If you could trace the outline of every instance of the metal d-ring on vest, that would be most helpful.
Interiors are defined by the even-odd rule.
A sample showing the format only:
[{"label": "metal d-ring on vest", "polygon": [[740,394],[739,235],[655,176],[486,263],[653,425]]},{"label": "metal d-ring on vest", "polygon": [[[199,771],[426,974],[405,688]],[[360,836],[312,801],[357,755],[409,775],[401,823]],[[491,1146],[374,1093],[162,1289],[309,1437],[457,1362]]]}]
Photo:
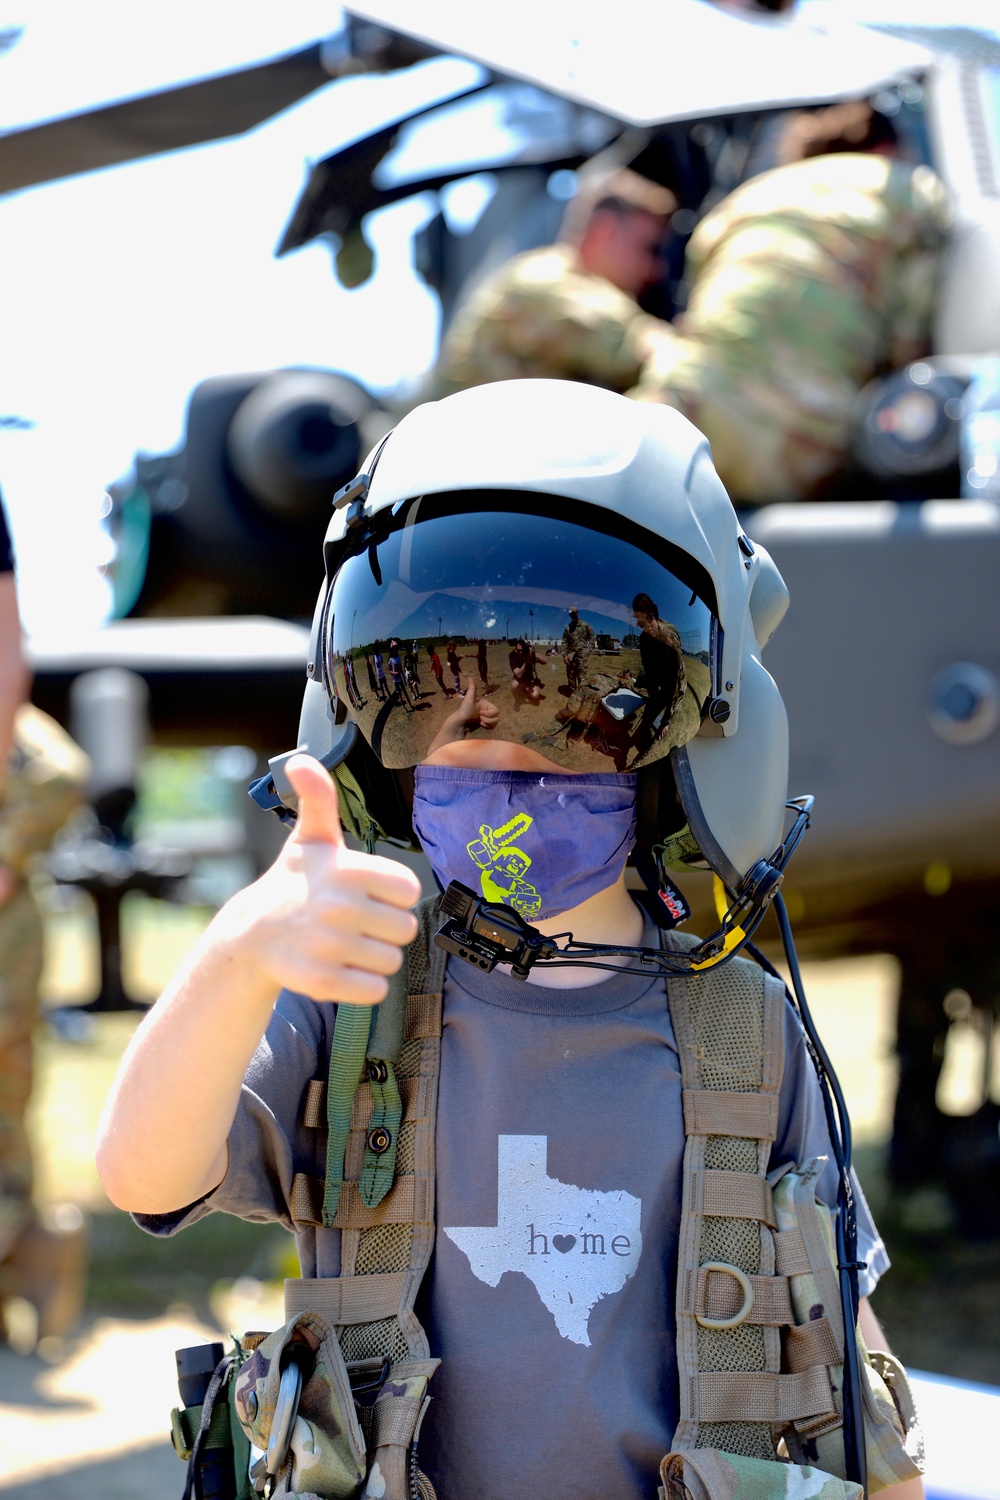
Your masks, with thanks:
[{"label": "metal d-ring on vest", "polygon": [[719,1261],[702,1262],[701,1269],[707,1272],[718,1272],[730,1275],[738,1282],[743,1292],[744,1301],[740,1309],[734,1314],[725,1318],[712,1318],[702,1314],[695,1314],[696,1322],[704,1328],[717,1329],[731,1329],[745,1321],[752,1308],[754,1297],[753,1287],[748,1276],[734,1265]]}]

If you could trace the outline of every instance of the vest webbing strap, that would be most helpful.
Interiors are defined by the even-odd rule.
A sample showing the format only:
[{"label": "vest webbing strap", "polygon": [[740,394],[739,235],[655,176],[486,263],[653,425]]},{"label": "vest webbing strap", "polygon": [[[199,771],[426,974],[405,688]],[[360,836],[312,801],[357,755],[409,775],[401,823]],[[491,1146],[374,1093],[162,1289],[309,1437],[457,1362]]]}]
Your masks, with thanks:
[{"label": "vest webbing strap", "polygon": [[[286,1282],[286,1319],[302,1307],[320,1311],[335,1328],[349,1369],[378,1379],[389,1372],[373,1404],[360,1410],[371,1472],[381,1475],[385,1500],[411,1500],[410,1451],[428,1403],[426,1385],[439,1362],[429,1357],[428,1340],[413,1307],[434,1247],[434,1144],[445,955],[432,941],[440,920],[438,898],[417,906],[418,934],[376,1015],[359,1066],[356,1051],[347,1069],[337,1059],[343,1040],[334,1024],[329,1079],[309,1082],[303,1103],[303,1124],[314,1129],[335,1124],[339,1140],[326,1154],[341,1175],[334,1216],[322,1214],[328,1187],[318,1178],[299,1172],[293,1181],[289,1204],[311,1264],[318,1262],[318,1241],[339,1230],[340,1276],[318,1280],[302,1278]],[[354,1080],[349,1092],[341,1085],[342,1075]]]},{"label": "vest webbing strap", "polygon": [[421,1396],[376,1401],[372,1406],[359,1408],[359,1417],[368,1442],[369,1452],[381,1447],[393,1445],[408,1447],[424,1400]]},{"label": "vest webbing strap", "polygon": [[812,1366],[829,1366],[842,1363],[842,1349],[838,1342],[828,1318],[824,1316],[799,1326],[788,1328],[785,1351],[788,1367],[794,1374]]},{"label": "vest webbing strap", "polygon": [[800,1228],[796,1228],[778,1232],[774,1237],[776,1269],[779,1274],[786,1276],[810,1273],[812,1266]]},{"label": "vest webbing strap", "polygon": [[402,1115],[402,1104],[392,1062],[382,1060],[386,1078],[370,1080],[372,1105],[360,1184],[361,1195],[367,1207],[374,1208],[379,1204],[392,1186],[395,1170],[399,1128]]},{"label": "vest webbing strap", "polygon": [[686,1135],[736,1136],[773,1142],[777,1129],[778,1101],[776,1096],[756,1093],[728,1092],[684,1088],[683,1103]]},{"label": "vest webbing strap", "polygon": [[[810,1270],[806,1240],[799,1230],[776,1234],[772,1191],[765,1180],[778,1119],[778,1095],[783,1067],[783,994],[780,982],[738,959],[713,975],[669,980],[668,993],[681,1064],[686,1139],[677,1290],[677,1342],[682,1414],[671,1447],[676,1450],[716,1449],[775,1460],[774,1434],[793,1423],[800,1432],[825,1430],[838,1423],[828,1365],[839,1361],[835,1332],[825,1316],[796,1327],[788,1277]],[[674,934],[671,943],[691,941]]]},{"label": "vest webbing strap", "polygon": [[[411,1039],[441,1038],[441,996],[438,992],[426,994],[414,994],[409,997],[411,1010],[412,1024],[408,1033]],[[444,958],[443,950],[435,949],[434,953]]]},{"label": "vest webbing strap", "polygon": [[427,1176],[398,1176],[391,1189],[373,1209],[364,1202],[357,1182],[345,1181],[340,1186],[338,1211],[332,1223],[326,1223],[323,1210],[324,1186],[321,1180],[300,1172],[293,1179],[290,1203],[293,1220],[300,1224],[314,1224],[336,1229],[367,1229],[390,1224],[431,1223],[433,1211],[433,1181]]},{"label": "vest webbing strap", "polygon": [[789,1423],[798,1419],[823,1414],[835,1415],[828,1369],[813,1368],[798,1374],[784,1374],[762,1371],[703,1371],[696,1376],[698,1404],[705,1422]]},{"label": "vest webbing strap", "polygon": [[[781,1328],[793,1320],[787,1281],[774,1278],[773,1203],[765,1178],[778,1120],[778,1094],[783,1068],[783,990],[758,967],[737,958],[716,970],[668,980],[668,996],[681,1065],[685,1145],[677,1282],[677,1345],[681,1412],[671,1449],[720,1448],[763,1459],[775,1458],[771,1427],[781,1407],[818,1409],[816,1399],[778,1382],[800,1377],[780,1376]],[[688,935],[672,933],[670,946],[693,946]],[[831,1404],[828,1388],[820,1407]]]},{"label": "vest webbing strap", "polygon": [[319,1221],[326,1227],[335,1227],[344,1176],[344,1155],[350,1126],[352,1102],[363,1070],[373,1016],[373,1007],[339,1004],[336,1015],[326,1098],[328,1135],[325,1180]]},{"label": "vest webbing strap", "polygon": [[[428,1079],[422,1076],[397,1080],[404,1120],[426,1116],[428,1108]],[[308,1083],[303,1105],[301,1122],[304,1127],[315,1129],[326,1127],[326,1080],[317,1078]],[[373,1107],[372,1084],[362,1080],[355,1093],[350,1122],[350,1130],[367,1130],[370,1126]]]},{"label": "vest webbing strap", "polygon": [[403,1042],[408,1002],[407,967],[405,961],[401,968],[387,978],[388,990],[385,998],[374,1010],[368,1053],[369,1059],[380,1059],[394,1064],[398,1061]]},{"label": "vest webbing strap", "polygon": [[748,1173],[707,1170],[697,1174],[692,1190],[692,1198],[701,1213],[717,1217],[757,1219],[774,1228],[775,1220],[772,1189],[766,1179]]},{"label": "vest webbing strap", "polygon": [[326,1081],[321,1079],[311,1079],[307,1085],[306,1092],[304,1097],[301,1124],[308,1128],[317,1129],[325,1124]]},{"label": "vest webbing strap", "polygon": [[285,1281],[285,1316],[287,1321],[303,1312],[316,1312],[335,1326],[350,1326],[376,1321],[393,1316],[398,1310],[405,1286],[406,1272],[397,1272],[338,1278],[292,1278]]},{"label": "vest webbing strap", "polygon": [[395,1175],[399,1129],[402,1107],[396,1076],[396,1067],[402,1046],[407,1012],[407,967],[406,963],[388,979],[387,996],[374,1010],[367,1052],[367,1068],[372,1104],[363,1169],[360,1176],[360,1191],[367,1206],[375,1208],[391,1187]]},{"label": "vest webbing strap", "polygon": [[[694,1309],[696,1317],[703,1316],[714,1320],[734,1318],[741,1309],[745,1297],[739,1283],[730,1275],[707,1269],[703,1266],[696,1269],[689,1268],[686,1272],[685,1299]],[[747,1277],[752,1293],[750,1309],[741,1321],[753,1326],[790,1327],[795,1323],[789,1286],[787,1278],[751,1275]]]}]

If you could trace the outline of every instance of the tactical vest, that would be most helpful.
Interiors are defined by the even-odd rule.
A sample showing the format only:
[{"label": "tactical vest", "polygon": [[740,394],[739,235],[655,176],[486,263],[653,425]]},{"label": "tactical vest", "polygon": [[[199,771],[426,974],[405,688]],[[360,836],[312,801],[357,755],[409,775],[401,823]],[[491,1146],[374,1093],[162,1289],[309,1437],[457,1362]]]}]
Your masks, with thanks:
[{"label": "tactical vest", "polygon": [[[662,1496],[678,1500],[721,1500],[742,1493],[855,1500],[861,1489],[817,1469],[836,1468],[844,1332],[836,1280],[822,1231],[788,1204],[813,1178],[787,1171],[767,1179],[784,1061],[784,985],[756,965],[738,959],[702,975],[667,978],[668,999],[682,1068],[685,1149],[676,1300],[680,1417],[671,1452],[661,1464]],[[235,1414],[262,1447],[268,1439],[284,1352],[296,1339],[309,1347],[316,1369],[303,1388],[289,1465],[271,1494],[340,1495],[372,1500],[433,1500],[434,1489],[418,1467],[417,1438],[428,1403],[427,1384],[437,1365],[413,1307],[434,1246],[434,1150],[445,955],[433,942],[439,904],[434,900],[418,907],[419,933],[380,1008],[339,1007],[328,1076],[308,1084],[302,1121],[308,1128],[328,1131],[326,1180],[299,1174],[293,1182],[291,1209],[296,1225],[341,1231],[341,1275],[287,1281],[284,1328],[262,1340],[235,1380]],[[889,1395],[876,1415],[899,1447],[906,1429]],[[891,1484],[920,1470],[906,1454],[880,1481]],[[675,947],[695,946],[696,938],[671,932],[663,941]],[[333,1407],[336,1443],[323,1435]],[[820,1456],[815,1444],[823,1435],[832,1439]]]}]

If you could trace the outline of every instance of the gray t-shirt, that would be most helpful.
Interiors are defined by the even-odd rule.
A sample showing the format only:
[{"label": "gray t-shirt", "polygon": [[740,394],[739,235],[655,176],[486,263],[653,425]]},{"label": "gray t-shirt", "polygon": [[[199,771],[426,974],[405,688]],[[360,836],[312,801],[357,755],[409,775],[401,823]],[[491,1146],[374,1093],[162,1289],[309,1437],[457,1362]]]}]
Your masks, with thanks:
[{"label": "gray t-shirt", "polygon": [[[539,1492],[558,1500],[650,1500],[679,1415],[674,1342],[674,1292],[684,1143],[680,1071],[662,976],[629,969],[582,989],[549,989],[450,960],[446,978],[437,1134],[437,1239],[417,1309],[442,1364],[432,1383],[433,1401],[421,1433],[421,1465],[447,1500],[492,1500]],[[297,1125],[305,1084],[323,1070],[334,1009],[285,993],[251,1065],[230,1139],[231,1166],[226,1179],[208,1199],[177,1215],[138,1219],[155,1233],[169,1233],[215,1209],[292,1226],[287,1200],[294,1171],[321,1172],[316,1135]],[[821,1097],[796,1017],[786,1008],[786,1058],[772,1166],[831,1154]],[[340,1247],[334,1231],[311,1231],[299,1236],[304,1275],[337,1273]],[[867,1295],[889,1262],[859,1191],[859,1257],[869,1263],[860,1288]],[[832,1203],[836,1184],[831,1170],[820,1178],[820,1194]]]}]

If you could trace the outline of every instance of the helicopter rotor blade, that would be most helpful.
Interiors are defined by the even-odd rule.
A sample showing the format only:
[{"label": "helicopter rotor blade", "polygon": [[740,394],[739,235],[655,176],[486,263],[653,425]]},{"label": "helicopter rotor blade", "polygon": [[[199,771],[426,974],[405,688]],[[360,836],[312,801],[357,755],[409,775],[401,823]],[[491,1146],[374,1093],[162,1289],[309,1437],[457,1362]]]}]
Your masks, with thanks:
[{"label": "helicopter rotor blade", "polygon": [[369,60],[353,57],[339,36],[255,65],[0,135],[0,193],[8,193],[34,185],[243,133],[266,121],[314,91],[347,74],[370,70]]}]

